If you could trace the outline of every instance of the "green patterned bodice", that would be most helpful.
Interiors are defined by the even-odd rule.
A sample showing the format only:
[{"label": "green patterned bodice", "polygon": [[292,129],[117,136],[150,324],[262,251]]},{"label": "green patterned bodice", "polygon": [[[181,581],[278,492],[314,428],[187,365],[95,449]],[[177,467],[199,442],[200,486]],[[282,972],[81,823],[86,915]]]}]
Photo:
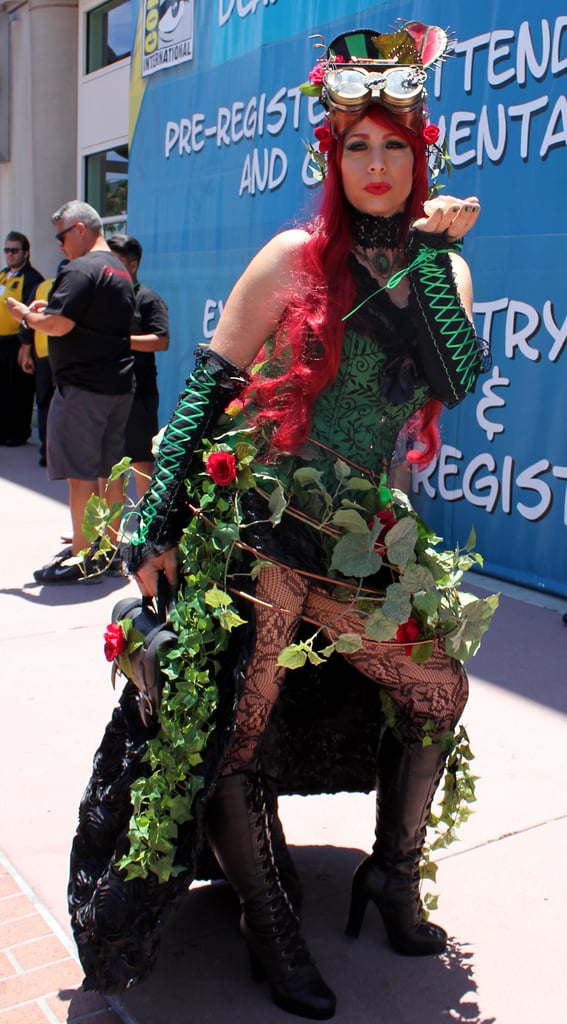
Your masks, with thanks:
[{"label": "green patterned bodice", "polygon": [[413,397],[403,404],[394,404],[381,392],[388,356],[368,334],[349,329],[345,332],[338,375],[332,385],[319,395],[314,404],[310,439],[325,447],[307,443],[301,453],[284,459],[283,474],[289,481],[294,470],[303,465],[314,465],[321,471],[328,486],[335,480],[334,465],[337,454],[357,464],[377,479],[390,464],[399,432],[410,417],[428,401],[430,391],[425,383],[416,379]]},{"label": "green patterned bodice", "polygon": [[378,475],[390,462],[398,435],[404,424],[428,400],[429,392],[425,383],[416,383],[413,397],[404,404],[396,405],[381,393],[387,359],[385,352],[367,335],[347,330],[344,337],[340,368],[334,383],[318,396],[313,408],[312,438]]}]

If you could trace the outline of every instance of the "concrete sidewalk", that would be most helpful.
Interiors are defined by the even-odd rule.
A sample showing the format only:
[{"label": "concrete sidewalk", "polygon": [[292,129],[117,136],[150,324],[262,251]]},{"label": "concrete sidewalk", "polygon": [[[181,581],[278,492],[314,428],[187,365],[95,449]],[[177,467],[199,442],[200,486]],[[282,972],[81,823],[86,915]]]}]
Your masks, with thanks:
[{"label": "concrete sidewalk", "polygon": [[[480,653],[468,664],[472,695],[464,716],[476,757],[473,768],[479,777],[477,811],[463,829],[461,841],[439,855],[439,910],[434,916],[453,936],[447,956],[421,959],[399,958],[387,947],[377,913],[371,906],[358,942],[343,936],[352,871],[373,840],[374,799],[366,794],[282,799],[280,810],[305,890],[304,931],[322,973],[338,994],[337,1024],[535,1024],[561,1024],[566,1018],[563,974],[567,896],[564,874],[567,852],[567,805],[565,759],[567,740],[567,631],[561,617],[567,603],[494,584],[506,594]],[[92,757],[116,701],[101,641],[115,599],[138,591],[128,579],[42,588],[33,582],[33,572],[62,547],[61,536],[69,531],[66,484],[49,482],[37,462],[37,448],[31,443],[21,449],[0,448],[1,557],[0,564],[1,655],[0,952],[0,1024],[54,1024],[65,1020],[131,1024],[282,1023],[294,1019],[272,1005],[267,988],[250,982],[233,893],[222,883],[194,888],[165,924],[157,967],[147,983],[110,1000],[80,991],[81,970],[75,956],[66,909],[68,857],[81,793],[90,774]]]}]

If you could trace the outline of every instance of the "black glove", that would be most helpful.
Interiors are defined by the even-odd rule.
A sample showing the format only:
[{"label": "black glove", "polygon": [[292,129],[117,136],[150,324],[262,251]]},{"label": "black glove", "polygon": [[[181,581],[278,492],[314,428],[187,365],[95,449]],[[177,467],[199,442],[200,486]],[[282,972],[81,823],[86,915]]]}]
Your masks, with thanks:
[{"label": "black glove", "polygon": [[455,405],[474,389],[478,375],[490,368],[490,357],[487,343],[479,339],[460,301],[450,258],[450,250],[460,251],[461,242],[448,243],[445,233],[436,235],[411,229],[407,246],[408,265],[415,264],[409,273],[412,300],[421,324],[417,339],[421,368],[434,396],[450,407]]},{"label": "black glove", "polygon": [[189,518],[189,512],[186,504],[184,482],[188,475],[195,450],[201,440],[232,399],[237,396],[248,382],[247,375],[223,357],[211,350],[197,351],[195,368],[187,379],[185,391],[180,395],[177,405],[163,435],[151,483],[142,501],[139,511],[139,523],[125,554],[129,570],[135,572],[147,559],[176,545]]}]

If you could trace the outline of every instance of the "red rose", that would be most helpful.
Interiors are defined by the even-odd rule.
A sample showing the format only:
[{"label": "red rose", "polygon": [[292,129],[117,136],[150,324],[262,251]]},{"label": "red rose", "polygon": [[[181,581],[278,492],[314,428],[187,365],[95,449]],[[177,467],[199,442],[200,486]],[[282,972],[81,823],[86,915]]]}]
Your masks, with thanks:
[{"label": "red rose", "polygon": [[322,84],[324,75],[326,71],[326,65],[319,63],[313,67],[309,73],[308,77],[310,82],[315,85]]},{"label": "red rose", "polygon": [[380,533],[375,543],[374,548],[377,553],[381,555],[386,555],[385,537],[389,530],[396,524],[397,520],[394,512],[387,508],[380,511],[369,524],[370,529],[376,520],[380,521],[384,527]]},{"label": "red rose", "polygon": [[332,141],[332,134],[330,129],[326,123],[315,128],[314,134],[319,144],[319,150],[322,154],[328,152]]},{"label": "red rose", "polygon": [[396,634],[396,640],[401,643],[405,643],[405,653],[407,657],[411,656],[412,648],[412,644],[418,639],[420,630],[418,623],[411,617],[406,622],[399,625]]},{"label": "red rose", "polygon": [[[312,85],[322,85],[324,76],[328,68],[328,64],[323,62],[319,62],[310,70],[308,77]],[[339,55],[333,56],[333,63],[344,63],[344,58]]]},{"label": "red rose", "polygon": [[109,624],[104,634],[104,652],[106,659],[110,662],[119,656],[125,650],[126,640],[122,627],[117,624]]},{"label": "red rose", "polygon": [[206,460],[205,466],[214,483],[223,486],[230,484],[236,478],[236,461],[234,456],[231,452],[221,451],[217,451],[211,453]]},{"label": "red rose", "polygon": [[422,135],[424,140],[427,145],[436,144],[439,138],[440,134],[440,130],[438,126],[433,124],[429,124],[423,128]]}]

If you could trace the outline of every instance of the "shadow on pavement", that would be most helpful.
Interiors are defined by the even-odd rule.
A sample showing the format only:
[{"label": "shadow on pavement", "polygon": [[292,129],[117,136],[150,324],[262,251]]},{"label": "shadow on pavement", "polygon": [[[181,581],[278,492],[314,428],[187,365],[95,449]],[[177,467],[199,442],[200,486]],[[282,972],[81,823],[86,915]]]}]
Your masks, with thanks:
[{"label": "shadow on pavement", "polygon": [[24,583],[21,588],[0,588],[0,595],[13,597],[26,602],[49,607],[71,607],[112,596],[116,592],[130,585],[131,581],[128,577],[101,577],[100,579],[68,584],[61,584],[44,586],[34,581]]},{"label": "shadow on pavement", "polygon": [[[336,1024],[389,1024],[393,1021],[432,1024],[448,1019],[460,1024],[494,1024],[495,1018],[483,1016],[479,1009],[474,978],[474,957],[464,944],[452,939],[445,956],[425,958],[403,958],[393,953],[388,946],[376,909],[370,906],[359,940],[345,938],[344,929],[352,873],[364,853],[359,850],[329,846],[291,847],[303,884],[305,901],[303,931],[320,970],[337,995]],[[180,1024],[198,1020],[202,1024],[229,1021],[233,1024],[277,1024],[294,1019],[272,1004],[267,984],[255,985],[250,978],[246,948],[239,934],[239,907],[235,895],[225,882],[193,886],[164,924],[157,962],[150,979],[130,990],[108,999],[121,1016],[138,1024]],[[76,1011],[72,1000],[69,1015]],[[78,991],[77,1000],[85,996]]]}]

